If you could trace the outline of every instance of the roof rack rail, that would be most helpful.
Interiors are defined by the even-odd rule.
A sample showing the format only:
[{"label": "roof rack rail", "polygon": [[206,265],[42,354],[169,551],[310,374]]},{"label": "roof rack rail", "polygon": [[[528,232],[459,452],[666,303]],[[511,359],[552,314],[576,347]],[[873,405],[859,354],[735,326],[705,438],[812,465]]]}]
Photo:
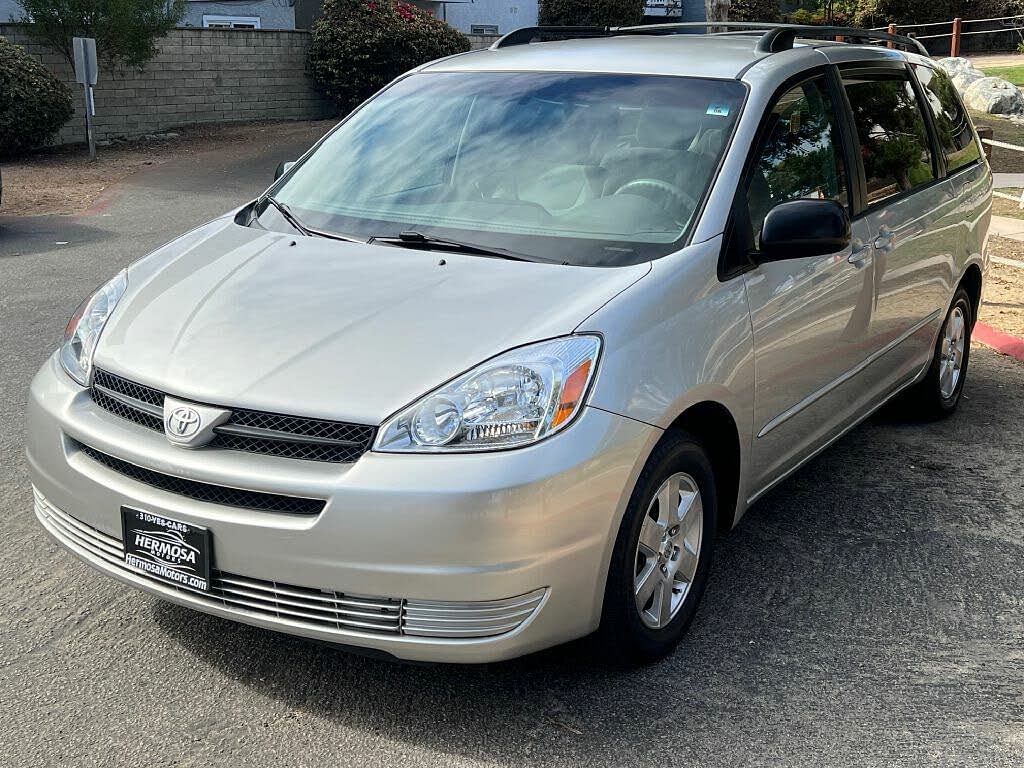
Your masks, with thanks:
[{"label": "roof rack rail", "polygon": [[535,42],[583,38],[606,37],[611,35],[611,28],[604,26],[533,26],[520,28],[507,33],[492,44],[491,49],[496,49]]},{"label": "roof rack rail", "polygon": [[[856,42],[885,42],[925,56],[930,56],[924,45],[914,37],[854,27],[783,24],[759,22],[706,21],[702,22],[682,22],[623,27],[602,27],[598,26],[570,27],[540,26],[523,28],[506,34],[492,45],[493,49],[549,40],[603,37],[638,34],[657,35],[669,35],[701,28],[721,30],[710,34],[749,34],[762,33],[756,50],[766,53],[775,53],[792,48],[796,37],[816,39],[820,38]],[[725,29],[735,29],[739,32],[726,32]]]}]

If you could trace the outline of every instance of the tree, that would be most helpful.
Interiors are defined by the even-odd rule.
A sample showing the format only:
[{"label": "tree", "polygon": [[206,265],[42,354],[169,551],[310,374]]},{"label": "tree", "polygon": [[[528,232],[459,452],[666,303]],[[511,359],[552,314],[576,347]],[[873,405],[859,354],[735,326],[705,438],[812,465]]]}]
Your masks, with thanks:
[{"label": "tree", "polygon": [[610,26],[628,26],[639,25],[643,20],[644,0],[541,0],[539,11],[539,21],[540,25],[567,26],[583,25]]},{"label": "tree", "polygon": [[22,20],[27,24],[26,32],[38,41],[62,53],[69,62],[73,63],[73,37],[87,37],[96,39],[97,55],[109,65],[121,64],[141,68],[157,54],[156,41],[164,36],[180,22],[185,13],[187,0],[18,0],[26,13]]}]

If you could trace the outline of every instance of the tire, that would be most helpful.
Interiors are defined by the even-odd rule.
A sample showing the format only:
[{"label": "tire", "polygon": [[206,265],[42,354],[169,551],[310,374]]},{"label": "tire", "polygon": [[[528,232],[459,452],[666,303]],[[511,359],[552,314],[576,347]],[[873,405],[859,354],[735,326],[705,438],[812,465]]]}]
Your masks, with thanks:
[{"label": "tire", "polygon": [[[925,378],[911,389],[905,402],[910,403],[919,418],[930,420],[945,418],[955,411],[960,401],[966,379],[970,355],[971,332],[974,324],[972,303],[965,289],[960,287],[956,293],[939,335],[931,364]],[[954,354],[951,358],[949,353],[952,348]],[[959,337],[956,329],[959,323]]]},{"label": "tire", "polygon": [[[657,660],[672,651],[681,639],[694,616],[704,590],[713,555],[717,521],[717,499],[712,465],[705,450],[687,433],[677,433],[665,437],[652,454],[639,477],[622,520],[613,551],[606,586],[603,612],[598,638],[603,656],[614,663],[641,664]],[[660,499],[671,499],[678,490],[680,503],[674,517],[665,516]],[[672,501],[664,505],[671,516]],[[682,519],[677,513],[685,509]],[[644,546],[639,540],[644,533]]]}]

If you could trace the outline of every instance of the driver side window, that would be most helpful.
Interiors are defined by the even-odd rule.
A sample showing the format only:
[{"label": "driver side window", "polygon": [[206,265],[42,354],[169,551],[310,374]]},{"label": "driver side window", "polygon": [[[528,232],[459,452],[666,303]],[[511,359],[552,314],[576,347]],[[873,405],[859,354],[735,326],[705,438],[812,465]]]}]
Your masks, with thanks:
[{"label": "driver side window", "polygon": [[771,209],[781,203],[803,198],[835,200],[846,206],[848,202],[846,177],[842,156],[841,143],[835,125],[835,112],[825,78],[817,78],[802,83],[788,91],[778,100],[768,117],[768,131],[747,186],[747,201],[755,247],[758,247],[764,218]]}]

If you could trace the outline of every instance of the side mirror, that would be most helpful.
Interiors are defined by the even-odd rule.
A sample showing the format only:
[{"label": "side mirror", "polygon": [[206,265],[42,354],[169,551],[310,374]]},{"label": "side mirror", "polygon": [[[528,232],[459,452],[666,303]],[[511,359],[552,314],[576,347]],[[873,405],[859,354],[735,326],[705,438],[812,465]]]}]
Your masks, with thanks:
[{"label": "side mirror", "polygon": [[294,161],[286,161],[279,163],[275,171],[274,178],[275,182],[281,178],[295,163]]},{"label": "side mirror", "polygon": [[780,204],[770,210],[763,223],[760,241],[760,250],[756,260],[760,262],[766,262],[836,253],[849,246],[851,238],[851,224],[845,208],[834,200],[802,199]]}]

